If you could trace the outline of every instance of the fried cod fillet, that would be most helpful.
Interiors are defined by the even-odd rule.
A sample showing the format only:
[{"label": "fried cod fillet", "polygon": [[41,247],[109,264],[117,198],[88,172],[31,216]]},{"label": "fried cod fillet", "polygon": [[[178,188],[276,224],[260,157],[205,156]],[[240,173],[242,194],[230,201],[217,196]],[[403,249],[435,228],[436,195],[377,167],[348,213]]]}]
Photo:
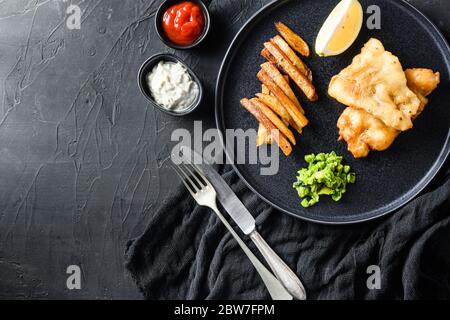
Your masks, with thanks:
[{"label": "fried cod fillet", "polygon": [[382,151],[387,149],[393,142],[400,132],[400,131],[387,126],[380,120],[363,110],[351,107],[347,107],[338,119],[337,126],[339,129],[339,140],[345,140],[349,150],[355,158],[362,158],[367,156],[370,150]]},{"label": "fried cod fillet", "polygon": [[440,73],[434,71],[430,69],[418,68],[405,69],[405,75],[407,79],[407,84],[410,89],[416,94],[421,102],[419,109],[417,113],[413,118],[414,119],[421,113],[428,102],[427,96],[431,94],[437,87],[440,82]]},{"label": "fried cod fillet", "polygon": [[380,120],[387,126],[400,131],[404,131],[412,128],[412,118],[416,116],[420,110],[421,102],[419,98],[407,85],[407,80],[405,74],[398,58],[391,53],[385,50],[382,44],[379,40],[372,38],[363,47],[360,54],[356,55],[351,64],[332,78],[328,90],[328,94],[343,104],[358,109],[365,111],[376,118]]},{"label": "fried cod fillet", "polygon": [[[348,145],[348,150],[352,153],[355,158],[359,158],[366,157],[370,150],[382,151],[387,149],[393,142],[400,132],[400,131],[386,125],[380,120],[364,110],[351,107],[347,107],[341,115],[338,121],[337,125],[339,129],[340,140],[345,140]],[[416,68],[405,70],[405,75],[407,79],[407,85],[418,97],[420,101],[419,109],[413,118],[417,117],[423,110],[428,102],[427,96],[435,90],[440,81],[440,74],[429,69]]]}]

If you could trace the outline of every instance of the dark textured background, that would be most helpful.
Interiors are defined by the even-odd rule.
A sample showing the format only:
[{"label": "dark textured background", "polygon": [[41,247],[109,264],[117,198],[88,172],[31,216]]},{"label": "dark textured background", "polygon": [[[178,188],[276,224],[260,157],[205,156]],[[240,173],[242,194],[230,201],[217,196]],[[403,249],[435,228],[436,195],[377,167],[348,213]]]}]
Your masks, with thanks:
[{"label": "dark textured background", "polygon": [[[149,216],[178,181],[165,163],[169,147],[167,143],[174,128],[191,126],[194,119],[204,120],[204,126],[213,126],[213,99],[216,74],[227,46],[238,29],[254,12],[268,1],[213,1],[210,7],[213,18],[214,29],[206,46],[187,52],[175,52],[198,73],[206,89],[205,103],[195,114],[184,118],[174,118],[149,108],[136,85],[136,73],[141,63],[149,56],[160,51],[173,52],[158,40],[153,28],[153,14],[160,1],[128,0],[103,0],[71,1],[83,9],[81,30],[68,30],[65,25],[67,1],[59,0],[5,0],[0,2],[0,73],[2,98],[0,115],[0,298],[140,298],[135,286],[123,269],[125,241],[140,234],[146,226]],[[450,37],[450,4],[447,0],[409,1],[421,9]],[[66,287],[66,267],[76,263],[82,267],[82,289],[69,291]]]}]

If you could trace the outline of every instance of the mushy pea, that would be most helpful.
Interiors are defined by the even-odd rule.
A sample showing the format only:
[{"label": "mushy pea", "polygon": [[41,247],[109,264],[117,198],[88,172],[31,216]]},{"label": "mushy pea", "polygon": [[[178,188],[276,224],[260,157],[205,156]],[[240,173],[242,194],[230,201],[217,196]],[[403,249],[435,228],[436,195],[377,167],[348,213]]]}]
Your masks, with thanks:
[{"label": "mushy pea", "polygon": [[293,186],[297,191],[300,198],[302,198],[301,205],[306,208],[318,203],[320,195],[330,195],[334,201],[339,201],[346,191],[347,184],[356,182],[356,174],[352,172],[350,166],[342,164],[342,157],[338,155],[333,151],[329,153],[310,154],[305,156],[305,160],[308,164],[308,168],[303,168],[298,171],[297,180]]}]

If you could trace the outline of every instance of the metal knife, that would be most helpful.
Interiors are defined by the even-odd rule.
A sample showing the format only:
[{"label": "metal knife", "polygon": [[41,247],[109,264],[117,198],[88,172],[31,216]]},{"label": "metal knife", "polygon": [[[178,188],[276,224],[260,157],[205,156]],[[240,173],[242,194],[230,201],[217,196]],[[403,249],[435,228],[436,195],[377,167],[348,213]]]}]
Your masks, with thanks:
[{"label": "metal knife", "polygon": [[197,165],[209,180],[216,190],[217,194],[217,199],[228,213],[244,234],[248,235],[260,252],[276,276],[289,293],[293,295],[296,299],[302,300],[306,300],[306,293],[304,287],[299,279],[295,274],[271,248],[256,230],[256,226],[254,218],[229,186],[210,164],[210,162],[195,151],[187,147],[180,147],[182,159],[193,163]]}]

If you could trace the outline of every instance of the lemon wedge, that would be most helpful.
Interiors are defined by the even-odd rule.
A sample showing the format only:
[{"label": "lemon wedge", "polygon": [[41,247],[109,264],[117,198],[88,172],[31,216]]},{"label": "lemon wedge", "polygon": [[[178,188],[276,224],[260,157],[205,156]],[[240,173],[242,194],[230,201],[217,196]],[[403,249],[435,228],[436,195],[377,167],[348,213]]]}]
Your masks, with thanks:
[{"label": "lemon wedge", "polygon": [[342,53],[348,49],[356,39],[361,29],[363,21],[363,10],[361,5],[358,0],[342,0],[337,4],[324,23],[319,32],[316,40],[315,49],[316,53],[321,56],[334,56]]}]

